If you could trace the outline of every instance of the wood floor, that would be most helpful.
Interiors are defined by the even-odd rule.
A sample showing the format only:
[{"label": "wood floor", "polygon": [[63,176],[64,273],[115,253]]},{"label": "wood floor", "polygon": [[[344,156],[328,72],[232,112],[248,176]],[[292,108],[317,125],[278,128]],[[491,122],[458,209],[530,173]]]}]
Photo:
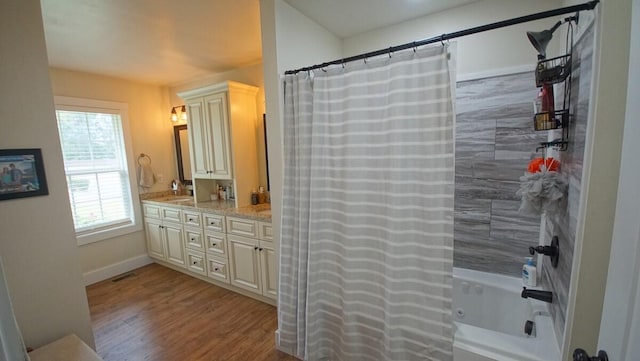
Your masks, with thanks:
[{"label": "wood floor", "polygon": [[275,350],[274,333],[277,327],[276,308],[266,304],[210,284],[156,264],[152,264],[133,271],[135,275],[116,282],[108,280],[87,287],[93,329],[98,354],[106,361],[223,361],[293,361],[297,359]]}]

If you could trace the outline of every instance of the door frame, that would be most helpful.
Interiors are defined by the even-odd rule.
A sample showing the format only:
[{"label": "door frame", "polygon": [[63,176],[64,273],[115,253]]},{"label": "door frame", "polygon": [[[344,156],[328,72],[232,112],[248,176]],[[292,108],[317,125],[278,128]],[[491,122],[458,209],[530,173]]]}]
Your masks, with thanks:
[{"label": "door frame", "polygon": [[611,360],[628,361],[635,360],[640,351],[640,344],[631,340],[640,340],[640,205],[638,201],[640,197],[640,160],[640,142],[636,141],[640,138],[640,104],[635,97],[640,93],[640,70],[635,65],[640,64],[640,0],[632,0],[632,11],[628,88],[619,185],[609,266],[598,345],[598,348],[606,350]]}]

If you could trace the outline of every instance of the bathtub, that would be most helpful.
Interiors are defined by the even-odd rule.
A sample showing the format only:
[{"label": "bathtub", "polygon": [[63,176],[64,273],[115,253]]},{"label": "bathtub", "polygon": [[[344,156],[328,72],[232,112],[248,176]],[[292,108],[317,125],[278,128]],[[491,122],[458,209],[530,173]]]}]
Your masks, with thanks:
[{"label": "bathtub", "polygon": [[[538,300],[520,298],[522,284],[521,279],[471,270],[455,268],[453,283],[453,304],[452,308],[454,325],[454,361],[560,361],[560,354],[547,304]],[[524,325],[527,320],[532,320],[535,324],[534,334],[528,337],[524,332]]]}]

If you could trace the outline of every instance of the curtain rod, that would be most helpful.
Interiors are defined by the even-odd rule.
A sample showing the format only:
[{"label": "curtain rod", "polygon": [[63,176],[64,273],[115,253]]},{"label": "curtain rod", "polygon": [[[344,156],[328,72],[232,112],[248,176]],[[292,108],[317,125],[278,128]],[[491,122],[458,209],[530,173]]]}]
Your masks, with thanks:
[{"label": "curtain rod", "polygon": [[513,25],[570,13],[588,10],[593,10],[599,2],[599,0],[594,0],[589,2],[573,6],[565,7],[501,21],[450,33],[446,33],[441,35],[422,40],[382,49],[324,63],[292,70],[285,71],[287,75],[326,67],[332,65],[338,65],[404,50],[438,42],[496,29]]}]

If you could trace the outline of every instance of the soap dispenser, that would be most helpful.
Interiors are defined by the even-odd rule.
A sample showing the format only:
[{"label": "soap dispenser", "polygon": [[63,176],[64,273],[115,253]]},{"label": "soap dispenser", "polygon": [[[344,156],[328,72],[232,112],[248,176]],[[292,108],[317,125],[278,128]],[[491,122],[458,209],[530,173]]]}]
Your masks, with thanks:
[{"label": "soap dispenser", "polygon": [[527,287],[535,287],[537,283],[537,273],[536,266],[534,262],[532,257],[526,257],[527,262],[523,265],[522,272],[522,277],[523,285]]}]

